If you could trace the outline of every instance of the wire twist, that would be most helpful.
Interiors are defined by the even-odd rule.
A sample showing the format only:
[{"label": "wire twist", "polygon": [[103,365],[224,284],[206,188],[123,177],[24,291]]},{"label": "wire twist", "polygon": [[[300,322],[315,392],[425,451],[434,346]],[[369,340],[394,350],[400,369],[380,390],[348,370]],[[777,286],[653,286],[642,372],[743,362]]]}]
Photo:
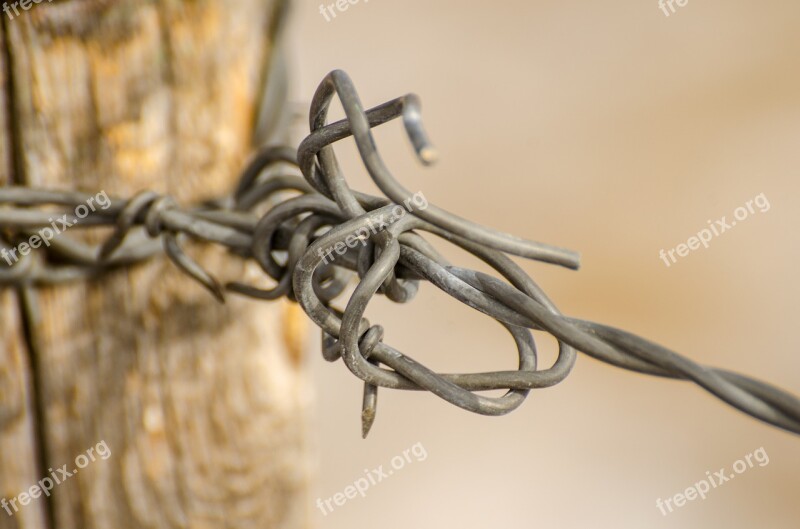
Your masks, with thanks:
[{"label": "wire twist", "polygon": [[[419,98],[411,93],[365,111],[350,78],[343,71],[333,71],[322,81],[313,98],[309,115],[310,132],[297,149],[270,146],[258,152],[242,173],[232,195],[184,210],[169,197],[146,191],[128,199],[111,199],[109,207],[89,214],[76,228],[114,227],[105,242],[95,248],[65,234],[52,239],[46,251],[35,252],[0,270],[0,285],[49,285],[88,278],[151,258],[163,251],[179,268],[223,302],[227,292],[267,300],[284,297],[297,302],[322,331],[322,355],[327,361],[341,360],[365,384],[362,412],[362,434],[366,436],[375,418],[378,388],[428,391],[461,408],[484,415],[504,415],[520,406],[531,389],[554,386],[566,378],[576,362],[576,350],[615,366],[643,374],[692,381],[728,404],[762,421],[800,434],[800,400],[787,392],[744,375],[700,365],[672,351],[623,330],[562,315],[536,282],[508,256],[513,255],[576,269],[579,263],[577,253],[486,228],[432,205],[412,211],[407,206],[414,196],[391,175],[379,154],[371,129],[399,117],[421,163],[430,165],[437,156],[422,126]],[[517,370],[459,374],[437,373],[384,342],[384,327],[370,324],[363,314],[376,294],[402,304],[412,300],[422,281],[427,281],[455,299],[496,320],[511,334],[519,353]],[[55,211],[35,208],[54,205],[72,209],[86,201],[90,194],[5,186],[0,191],[0,252],[51,223]],[[180,240],[183,236],[224,246],[234,255],[254,260],[275,283],[270,289],[234,281],[223,285],[182,250]],[[350,189],[338,163],[332,144],[353,136],[366,170],[386,197],[376,197]],[[421,234],[428,232],[476,256],[497,272],[498,277],[449,264]],[[533,330],[547,332],[559,342],[558,357],[551,366],[539,370]],[[328,124],[328,108],[334,96],[340,99],[347,118]],[[343,310],[333,305],[356,276],[358,281]],[[478,392],[507,389],[502,397],[486,397]],[[74,209],[55,212],[71,221]],[[332,258],[331,248],[346,249]]]}]

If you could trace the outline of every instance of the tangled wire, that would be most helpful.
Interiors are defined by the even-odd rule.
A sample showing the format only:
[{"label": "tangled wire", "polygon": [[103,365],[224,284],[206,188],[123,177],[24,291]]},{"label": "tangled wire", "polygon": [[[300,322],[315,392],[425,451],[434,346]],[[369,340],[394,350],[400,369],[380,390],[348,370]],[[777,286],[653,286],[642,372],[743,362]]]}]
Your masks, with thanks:
[{"label": "tangled wire", "polygon": [[[743,375],[698,364],[659,345],[619,329],[562,315],[543,291],[508,254],[577,269],[579,257],[573,252],[489,229],[431,205],[410,211],[414,196],[391,176],[378,151],[370,129],[399,117],[422,164],[432,163],[436,155],[423,129],[418,98],[409,94],[365,111],[348,75],[335,70],[323,80],[312,99],[309,134],[296,150],[276,146],[262,150],[244,170],[233,195],[183,210],[169,197],[146,191],[128,200],[111,199],[108,208],[95,210],[78,227],[115,226],[112,234],[97,248],[65,236],[53,237],[47,250],[21,257],[18,263],[0,270],[0,283],[12,286],[52,284],[95,276],[110,269],[138,262],[163,251],[182,270],[223,301],[226,291],[265,300],[285,297],[298,302],[323,333],[323,357],[330,362],[341,358],[350,371],[365,383],[362,419],[364,437],[374,422],[378,388],[428,391],[463,409],[486,415],[503,415],[519,407],[531,389],[552,386],[564,380],[574,366],[577,350],[615,366],[645,374],[692,381],[722,400],[761,421],[800,434],[800,399],[775,387]],[[383,341],[383,328],[362,317],[376,293],[402,304],[413,299],[421,280],[426,280],[454,298],[500,322],[514,338],[519,354],[518,370],[469,374],[444,374],[434,372]],[[30,207],[52,205],[76,207],[91,195],[17,187],[0,188],[0,212],[0,252],[53,222],[53,212]],[[238,282],[223,285],[180,249],[180,235],[222,245],[238,256],[254,259],[276,283],[269,290]],[[386,198],[351,191],[340,169],[332,144],[353,135],[365,167]],[[421,234],[429,232],[475,255],[496,271],[500,278],[449,264]],[[548,332],[559,341],[558,357],[551,367],[538,370],[536,346],[531,330]],[[341,100],[347,118],[327,124],[328,109],[334,94]],[[359,280],[343,311],[331,303],[344,292],[355,275]],[[267,174],[282,163],[298,166],[303,176]],[[478,392],[501,389],[509,390],[501,397],[482,396]],[[273,204],[260,219],[253,211],[267,204]],[[74,210],[63,215],[64,220],[74,220]]]}]

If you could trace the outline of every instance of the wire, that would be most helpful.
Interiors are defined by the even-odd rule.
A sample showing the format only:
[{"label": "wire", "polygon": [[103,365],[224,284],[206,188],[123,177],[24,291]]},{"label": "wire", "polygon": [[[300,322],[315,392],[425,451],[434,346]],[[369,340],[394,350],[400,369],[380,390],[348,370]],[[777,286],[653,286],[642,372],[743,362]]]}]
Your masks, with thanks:
[{"label": "wire", "polygon": [[[341,360],[365,385],[362,407],[362,433],[365,438],[375,420],[378,388],[428,391],[461,408],[484,415],[504,415],[520,406],[531,389],[550,387],[565,379],[574,365],[578,351],[615,366],[643,374],[692,381],[726,403],[755,418],[791,432],[800,433],[800,400],[787,392],[744,375],[700,365],[672,351],[622,330],[562,315],[544,292],[508,254],[576,269],[580,260],[575,252],[523,239],[482,226],[423,201],[396,181],[382,160],[370,129],[400,117],[420,161],[429,165],[437,156],[422,126],[419,99],[412,93],[365,111],[350,78],[343,71],[333,71],[322,81],[312,101],[309,117],[311,131],[296,150],[284,146],[263,148],[243,170],[233,194],[189,208],[182,208],[170,198],[147,190],[129,199],[109,198],[107,204],[82,216],[77,210],[94,196],[86,193],[15,187],[0,188],[0,254],[10,266],[0,267],[0,284],[11,286],[44,286],[91,278],[164,254],[222,302],[229,293],[270,300],[284,297],[297,302],[322,331],[323,357],[329,361]],[[377,294],[402,304],[413,300],[421,282],[428,282],[459,301],[497,320],[512,336],[519,354],[518,370],[463,374],[437,373],[384,342],[384,327],[370,324],[363,313]],[[180,242],[183,237],[220,245],[237,257],[253,259],[276,284],[268,289],[234,281],[223,285],[182,250]],[[350,189],[338,163],[332,144],[353,135],[365,168],[386,197],[373,196]],[[430,233],[478,257],[497,272],[497,277],[449,264],[421,234]],[[548,332],[560,343],[557,359],[550,367],[539,369],[532,330]],[[92,247],[64,233],[66,229],[114,228],[103,244]],[[54,233],[42,251],[16,255],[17,245],[38,235],[43,240],[46,229]],[[347,118],[328,124],[326,114],[334,95],[340,99]],[[358,283],[342,309],[334,305],[355,277]],[[478,392],[507,389],[502,397],[486,397]]]}]

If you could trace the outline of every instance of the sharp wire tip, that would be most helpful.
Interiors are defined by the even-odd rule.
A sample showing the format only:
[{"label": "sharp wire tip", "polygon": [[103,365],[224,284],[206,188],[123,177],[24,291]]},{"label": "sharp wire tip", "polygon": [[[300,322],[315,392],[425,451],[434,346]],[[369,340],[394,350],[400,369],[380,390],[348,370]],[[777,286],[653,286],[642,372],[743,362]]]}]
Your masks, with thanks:
[{"label": "sharp wire tip", "polygon": [[362,439],[366,439],[374,423],[376,416],[375,409],[364,409],[361,414],[362,428]]}]

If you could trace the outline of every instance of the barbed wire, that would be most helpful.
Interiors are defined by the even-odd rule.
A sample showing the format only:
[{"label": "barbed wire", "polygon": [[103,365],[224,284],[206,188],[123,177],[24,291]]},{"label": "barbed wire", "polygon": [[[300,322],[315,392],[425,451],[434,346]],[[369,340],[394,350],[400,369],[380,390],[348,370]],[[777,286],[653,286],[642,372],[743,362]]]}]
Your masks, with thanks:
[{"label": "barbed wire", "polygon": [[[106,272],[164,254],[222,302],[228,292],[264,300],[287,298],[297,302],[322,332],[323,358],[344,363],[365,385],[362,412],[362,434],[366,436],[375,418],[378,388],[428,391],[463,409],[486,415],[503,415],[519,407],[531,389],[555,386],[569,375],[579,351],[612,365],[643,374],[692,381],[728,404],[764,422],[800,434],[800,400],[779,388],[734,372],[702,366],[666,348],[619,329],[562,315],[536,282],[508,256],[512,255],[577,269],[580,260],[575,252],[520,238],[473,223],[426,202],[424,208],[412,208],[416,196],[394,179],[378,152],[371,129],[399,117],[421,163],[430,165],[436,157],[422,126],[419,99],[412,93],[365,111],[349,76],[336,70],[323,79],[312,100],[309,119],[311,132],[296,149],[271,146],[260,151],[244,170],[232,195],[187,208],[180,207],[172,198],[146,190],[129,199],[109,198],[107,204],[82,216],[75,212],[94,195],[79,192],[13,187],[0,187],[0,255],[6,256],[19,243],[44,229],[73,224],[75,229],[113,227],[112,233],[97,247],[60,233],[39,251],[17,256],[18,262],[0,269],[0,284],[7,286],[44,286],[100,276]],[[438,373],[384,342],[383,328],[364,319],[365,309],[376,294],[398,303],[412,301],[421,281],[427,281],[459,301],[499,321],[513,337],[519,354],[518,370],[462,374]],[[255,260],[276,285],[269,289],[238,282],[222,285],[180,248],[183,237],[223,246],[238,257]],[[333,144],[352,135],[369,175],[386,197],[379,197],[351,190],[338,164]],[[452,265],[421,235],[428,232],[466,251],[488,264],[500,277]],[[539,369],[532,330],[550,333],[560,344],[556,361],[547,369]],[[332,97],[340,99],[347,118],[333,123],[326,123]],[[353,278],[359,279],[343,309],[332,303],[345,293]],[[507,389],[502,397],[487,397],[478,392]],[[298,168],[303,177],[280,168]]]}]

